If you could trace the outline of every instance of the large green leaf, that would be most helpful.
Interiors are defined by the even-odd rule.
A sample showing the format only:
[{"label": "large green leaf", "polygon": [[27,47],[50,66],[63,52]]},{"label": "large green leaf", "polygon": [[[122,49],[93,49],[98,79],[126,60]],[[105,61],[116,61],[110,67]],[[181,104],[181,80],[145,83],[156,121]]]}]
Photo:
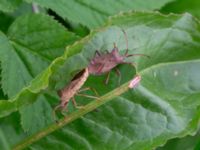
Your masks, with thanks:
[{"label": "large green leaf", "polygon": [[[167,140],[171,138],[184,136],[188,134],[193,134],[198,128],[199,119],[200,115],[199,110],[199,93],[194,91],[199,91],[200,83],[197,81],[199,80],[197,68],[200,66],[200,60],[196,61],[190,61],[160,64],[142,71],[141,74],[143,79],[140,85],[136,89],[118,97],[116,99],[100,108],[98,108],[97,112],[92,112],[72,123],[63,129],[48,136],[32,146],[31,149],[70,149],[135,149],[141,150],[145,149],[149,149],[149,150],[162,144]],[[188,89],[188,86],[192,86],[194,89]],[[198,82],[196,83],[191,85],[191,82]],[[99,85],[101,82],[94,82]],[[181,82],[184,78],[185,83]],[[117,81],[112,81],[111,84],[112,84]]]},{"label": "large green leaf", "polygon": [[11,145],[16,144],[14,143],[18,142],[24,138],[26,134],[25,134],[20,126],[20,121],[19,123],[20,116],[18,112],[16,112],[11,115],[7,117],[3,118],[0,119],[0,149],[3,150],[9,150],[11,149]]},{"label": "large green leaf", "polygon": [[8,29],[8,28],[12,22],[13,20],[14,19],[10,16],[6,14],[2,13],[0,13],[0,30],[6,33]]},{"label": "large green leaf", "polygon": [[1,138],[0,142],[1,148],[5,150],[9,150],[9,145],[6,139],[5,140],[5,135],[4,135],[2,130],[0,128],[0,140]]},{"label": "large green leaf", "polygon": [[[73,34],[69,32],[62,26],[50,17],[45,15],[38,15],[31,14],[20,17],[9,28],[7,37],[2,33],[0,33],[0,59],[2,67],[2,86],[4,93],[11,97],[13,96],[29,83],[36,75],[45,69],[54,58],[62,54],[66,45],[73,43],[78,37]],[[38,97],[38,101],[31,107],[25,107],[22,109],[20,111],[22,117],[21,119],[22,125],[26,131],[34,132],[37,129],[45,126],[51,122],[50,118],[52,110],[50,106],[46,99]],[[43,121],[38,120],[38,116],[44,116],[44,118],[40,117]],[[38,122],[36,124],[31,124],[31,121]],[[30,122],[27,118],[31,119]]]},{"label": "large green leaf", "polygon": [[0,10],[6,12],[11,12],[15,10],[22,2],[22,0],[0,0]]},{"label": "large green leaf", "polygon": [[198,0],[177,0],[175,1],[170,3],[165,6],[161,9],[161,12],[168,13],[172,12],[177,13],[181,13],[188,12],[199,18],[200,18],[200,8],[199,10],[200,5],[200,1]]},{"label": "large green leaf", "polygon": [[50,17],[43,15],[28,15],[18,18],[12,25],[8,31],[8,37],[7,37],[1,33],[0,40],[1,44],[0,59],[2,63],[2,87],[5,93],[10,97],[14,95],[30,82],[30,80],[43,70],[43,69],[47,67],[51,60],[58,56],[62,54],[65,46],[66,45],[71,43],[77,39],[73,34],[66,31],[62,26],[57,23]]},{"label": "large green leaf", "polygon": [[90,28],[98,27],[99,26],[103,24],[107,17],[108,17],[115,14],[121,12],[119,11],[140,10],[152,10],[159,9],[167,3],[168,3],[174,0],[161,0],[163,1],[157,0],[150,0],[146,1],[136,0],[121,0],[115,1],[117,0],[111,0],[107,1],[107,0],[102,1],[92,0],[86,0],[82,1],[78,0],[57,0],[55,4],[55,0],[47,0],[49,1],[43,0],[25,0],[28,2],[33,2],[37,3],[42,6],[48,8],[50,8],[64,18],[66,18],[73,22],[80,23]]},{"label": "large green leaf", "polygon": [[162,147],[161,147],[156,150],[184,150],[182,149],[187,150],[199,150],[200,146],[199,148],[200,144],[199,146],[200,142],[200,137],[199,132],[197,135],[193,136],[187,136],[183,138],[178,138],[170,140]]},{"label": "large green leaf", "polygon": [[52,110],[50,105],[47,100],[44,96],[39,96],[37,99],[37,101],[31,105],[28,106],[21,109],[20,108],[21,120],[21,124],[24,130],[30,134],[34,133],[40,129],[43,128],[53,122],[52,114]]},{"label": "large green leaf", "polygon": [[[29,86],[25,88],[15,97],[11,100],[7,101],[0,101],[0,115],[5,116],[11,112],[36,100],[37,96],[40,91],[49,93],[51,89],[58,90],[70,80],[76,72],[88,64],[88,59],[93,57],[95,50],[99,49],[101,51],[113,49],[113,42],[115,42],[123,54],[126,48],[126,44],[122,29],[124,29],[128,38],[130,53],[142,53],[151,56],[151,59],[140,57],[129,58],[127,61],[134,61],[137,65],[137,72],[142,76],[142,80],[139,86],[135,89],[118,96],[123,90],[127,83],[116,89],[117,82],[117,78],[111,74],[111,80],[108,86],[102,84],[103,77],[90,77],[85,85],[93,87],[102,95],[115,88],[115,90],[102,98],[101,101],[94,101],[88,105],[85,109],[72,113],[69,119],[73,120],[92,110],[111,97],[116,99],[70,124],[61,130],[54,133],[41,140],[30,147],[32,149],[127,149],[151,149],[163,144],[169,139],[183,136],[195,133],[198,127],[200,114],[199,103],[200,92],[200,78],[199,74],[200,56],[200,23],[190,15],[186,14],[180,16],[174,15],[163,16],[158,13],[145,13],[137,12],[122,14],[111,19],[104,29],[94,32],[89,36],[73,45],[67,48],[66,53],[61,57],[55,59],[49,67],[41,74],[34,79]],[[58,128],[60,124],[55,124],[32,136],[20,144],[18,148],[42,137]],[[122,73],[123,82],[130,80],[134,73],[129,66],[121,65],[120,69]],[[88,102],[83,98],[79,98],[78,103],[84,104]]]}]

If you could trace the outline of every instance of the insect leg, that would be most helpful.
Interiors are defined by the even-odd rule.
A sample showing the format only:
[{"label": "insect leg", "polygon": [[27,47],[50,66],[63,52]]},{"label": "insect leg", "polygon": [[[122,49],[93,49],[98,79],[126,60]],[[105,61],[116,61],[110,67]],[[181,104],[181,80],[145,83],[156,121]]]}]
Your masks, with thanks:
[{"label": "insect leg", "polygon": [[115,48],[117,48],[117,46],[115,42],[113,44],[114,49]]},{"label": "insect leg", "polygon": [[91,90],[92,91],[93,91],[97,97],[99,97],[99,93],[97,92],[95,88],[91,88],[90,86]]},{"label": "insect leg", "polygon": [[111,53],[107,50],[105,50],[107,54]]},{"label": "insect leg", "polygon": [[81,89],[77,92],[79,93],[85,91],[90,90],[90,87],[86,87]]},{"label": "insect leg", "polygon": [[60,104],[58,105],[53,109],[52,114],[54,120],[56,121],[56,112],[57,110],[62,108],[62,106]]},{"label": "insect leg", "polygon": [[77,107],[77,105],[76,101],[74,97],[72,97],[72,102],[75,107]]},{"label": "insect leg", "polygon": [[95,52],[95,56],[101,56],[101,54],[97,49]]},{"label": "insect leg", "polygon": [[127,48],[125,53],[125,57],[128,53],[128,40],[127,35],[124,29],[122,29],[122,31],[124,35],[126,43],[126,48]]},{"label": "insect leg", "polygon": [[89,95],[85,94],[81,94],[79,93],[75,95],[80,96],[82,96],[95,99],[99,99],[99,97]]},{"label": "insect leg", "polygon": [[99,96],[99,95],[97,91],[93,88],[89,87],[85,87],[85,88],[79,90],[78,93],[89,90],[93,91],[98,98]]},{"label": "insect leg", "polygon": [[150,56],[143,54],[128,54],[124,56],[127,56],[125,57],[138,56],[144,56],[148,58],[150,58]]},{"label": "insect leg", "polygon": [[[78,106],[74,97],[72,97],[72,102],[75,108],[80,109],[85,107],[83,106]],[[77,94],[76,93],[76,95],[77,95]]]},{"label": "insect leg", "polygon": [[121,73],[118,68],[115,68],[115,71],[119,78],[118,81],[118,85],[120,85],[121,79]]},{"label": "insect leg", "polygon": [[132,68],[133,66],[135,70],[136,68],[136,64],[132,62],[123,62],[123,64],[128,64],[132,66]]},{"label": "insect leg", "polygon": [[128,64],[132,66],[136,71],[136,75],[137,73],[137,68],[135,63],[131,62],[123,62],[123,64]]},{"label": "insect leg", "polygon": [[104,66],[104,64],[100,64],[97,69],[97,72],[100,73],[101,73],[102,70]]},{"label": "insect leg", "polygon": [[106,84],[108,84],[110,76],[110,70],[107,74],[106,80],[103,82]]}]

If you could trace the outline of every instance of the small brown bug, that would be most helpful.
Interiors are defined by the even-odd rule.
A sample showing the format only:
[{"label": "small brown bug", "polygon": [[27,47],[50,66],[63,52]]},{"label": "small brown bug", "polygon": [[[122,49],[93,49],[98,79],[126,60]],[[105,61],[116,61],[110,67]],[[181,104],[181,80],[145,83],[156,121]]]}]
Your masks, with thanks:
[{"label": "small brown bug", "polygon": [[128,57],[135,56],[145,56],[149,58],[149,56],[142,54],[128,54],[128,42],[126,34],[124,30],[122,30],[125,36],[126,41],[127,49],[124,55],[120,55],[119,50],[114,42],[114,47],[111,52],[109,52],[102,54],[98,51],[95,52],[95,56],[94,57],[90,62],[88,68],[90,74],[96,75],[100,75],[106,73],[108,73],[105,83],[107,84],[109,80],[110,72],[113,68],[114,68],[116,72],[119,77],[119,78],[118,82],[120,83],[121,78],[121,74],[119,70],[116,67],[117,65],[122,64],[129,64],[135,67],[135,64],[132,62],[127,62],[124,60]]},{"label": "small brown bug", "polygon": [[84,89],[80,90],[80,89],[83,85],[87,79],[89,75],[88,68],[85,68],[77,74],[76,74],[69,84],[62,89],[58,91],[58,94],[61,100],[61,103],[57,106],[54,109],[54,115],[55,117],[55,112],[57,109],[61,109],[63,111],[67,105],[71,98],[73,103],[76,108],[80,108],[82,106],[77,106],[74,96],[76,95],[83,96],[91,98],[98,98],[98,97],[82,94],[80,94],[80,92],[85,91],[90,89],[94,91],[97,96],[99,94],[93,89],[88,87]]}]

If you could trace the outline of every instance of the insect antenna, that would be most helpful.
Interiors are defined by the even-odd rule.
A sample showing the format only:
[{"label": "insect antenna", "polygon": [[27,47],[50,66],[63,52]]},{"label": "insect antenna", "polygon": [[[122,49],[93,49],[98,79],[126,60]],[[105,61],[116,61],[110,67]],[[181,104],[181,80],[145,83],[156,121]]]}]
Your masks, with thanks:
[{"label": "insect antenna", "polygon": [[115,41],[113,44],[114,45],[114,49],[117,48]]},{"label": "insect antenna", "polygon": [[126,43],[126,51],[124,55],[125,56],[127,56],[128,52],[128,40],[127,35],[124,29],[122,29],[122,31],[124,35]]},{"label": "insect antenna", "polygon": [[[125,54],[124,55],[125,57],[138,56],[144,56],[148,58],[150,58],[150,56],[143,54],[128,54],[128,38],[126,33],[124,29],[122,29],[122,31],[124,34],[124,35],[126,42],[126,49],[127,47]],[[135,49],[137,49],[136,47]]]},{"label": "insect antenna", "polygon": [[144,56],[148,58],[150,58],[150,56],[143,54],[129,54],[127,55],[126,56],[126,57],[139,56]]}]

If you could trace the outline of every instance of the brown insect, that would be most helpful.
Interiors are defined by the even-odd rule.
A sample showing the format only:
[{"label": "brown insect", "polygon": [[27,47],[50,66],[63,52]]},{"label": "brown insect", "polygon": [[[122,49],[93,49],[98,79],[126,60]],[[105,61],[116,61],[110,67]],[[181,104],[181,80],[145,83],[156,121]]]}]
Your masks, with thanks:
[{"label": "brown insect", "polygon": [[76,75],[75,76],[68,85],[59,91],[58,90],[59,97],[60,95],[61,103],[57,106],[55,107],[54,112],[58,109],[64,110],[71,98],[74,105],[74,106],[78,108],[80,106],[77,106],[74,96],[77,95],[83,96],[91,98],[98,98],[98,97],[82,94],[79,93],[82,91],[89,90],[89,89],[94,91],[97,96],[98,96],[98,94],[95,90],[91,88],[87,88],[80,90],[80,89],[88,78],[89,74],[98,75],[105,74],[103,73],[108,73],[105,83],[107,84],[109,80],[110,72],[113,68],[114,68],[119,77],[119,78],[118,82],[120,83],[121,78],[121,74],[119,70],[116,67],[117,65],[122,64],[129,64],[135,67],[135,64],[131,62],[127,62],[126,63],[125,58],[133,56],[144,56],[149,57],[149,56],[142,54],[128,54],[128,42],[127,37],[125,31],[123,31],[124,35],[125,35],[126,41],[127,49],[124,55],[120,55],[117,47],[115,43],[114,42],[114,47],[111,52],[109,52],[102,54],[98,51],[96,51],[95,56],[90,62],[87,68],[84,69]]},{"label": "brown insect", "polygon": [[85,88],[80,90],[80,89],[83,85],[87,79],[89,75],[88,68],[85,68],[80,72],[74,76],[74,77],[69,84],[62,89],[58,91],[58,95],[60,96],[61,101],[59,105],[54,108],[54,117],[55,115],[55,111],[58,109],[65,110],[65,108],[70,100],[71,99],[72,99],[73,105],[77,108],[81,108],[81,106],[78,106],[76,102],[74,97],[75,95],[88,97],[91,98],[99,98],[97,97],[84,94],[81,94],[80,92],[88,90],[93,90],[97,96],[99,94],[93,89],[89,87]]},{"label": "brown insect", "polygon": [[149,57],[149,56],[142,54],[128,54],[128,42],[126,34],[124,30],[122,30],[125,36],[126,41],[127,49],[124,55],[120,55],[119,50],[117,47],[115,43],[114,42],[114,47],[111,52],[103,53],[103,54],[98,51],[95,52],[95,56],[94,57],[90,62],[89,66],[88,67],[89,73],[95,75],[100,75],[106,73],[107,73],[107,77],[105,81],[106,85],[108,83],[110,74],[110,71],[114,68],[116,72],[119,77],[118,83],[119,82],[120,84],[121,78],[121,74],[119,70],[119,69],[116,68],[117,65],[122,64],[129,64],[134,67],[135,67],[135,64],[132,62],[127,62],[124,60],[128,57],[135,56],[144,56]]}]

